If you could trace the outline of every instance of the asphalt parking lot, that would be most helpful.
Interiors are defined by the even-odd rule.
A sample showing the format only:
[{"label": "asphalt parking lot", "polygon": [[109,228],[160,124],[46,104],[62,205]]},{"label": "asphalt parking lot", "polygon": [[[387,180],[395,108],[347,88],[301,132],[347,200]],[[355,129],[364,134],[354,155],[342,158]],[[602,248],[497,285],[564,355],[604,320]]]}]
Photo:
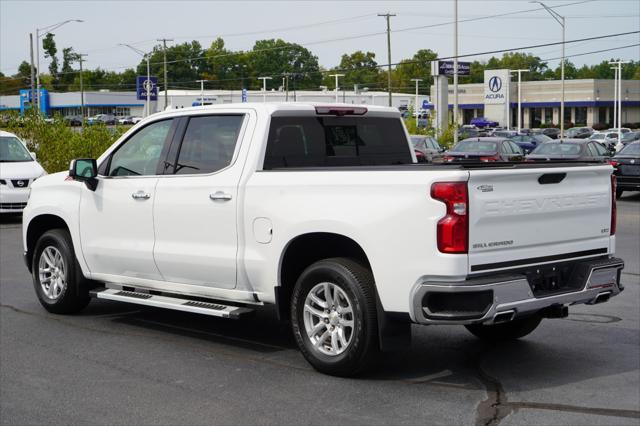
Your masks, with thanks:
[{"label": "asphalt parking lot", "polygon": [[260,312],[256,317],[233,321],[104,301],[93,301],[80,316],[58,316],[47,313],[36,300],[29,275],[21,259],[20,218],[3,218],[0,224],[0,424],[339,424],[568,424],[639,425],[640,413],[640,193],[627,193],[618,204],[618,255],[627,262],[622,278],[627,290],[606,304],[572,307],[568,319],[546,320],[528,339],[494,346],[479,342],[462,327],[414,327],[412,350],[387,356],[377,371],[356,379],[333,378],[314,372],[297,350],[288,329],[277,324],[269,312]]}]

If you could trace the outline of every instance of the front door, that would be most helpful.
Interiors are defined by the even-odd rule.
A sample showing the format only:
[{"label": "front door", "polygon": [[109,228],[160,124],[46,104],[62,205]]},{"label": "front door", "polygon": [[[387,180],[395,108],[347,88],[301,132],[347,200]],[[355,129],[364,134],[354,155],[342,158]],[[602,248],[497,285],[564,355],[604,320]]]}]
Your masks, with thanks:
[{"label": "front door", "polygon": [[173,119],[153,122],[142,128],[127,139],[106,159],[106,165],[101,164],[99,182],[95,191],[91,191],[83,186],[80,207],[80,232],[83,255],[91,272],[100,276],[112,276],[115,281],[119,281],[116,277],[129,277],[158,280],[162,279],[153,259],[154,232],[153,225],[153,202],[156,194],[157,176],[173,126]]},{"label": "front door", "polygon": [[243,166],[240,161],[236,161],[245,115],[236,113],[232,114],[202,115],[190,117],[181,141],[177,135],[174,145],[179,142],[172,168],[173,174],[161,177],[157,184],[154,204],[155,242],[154,255],[156,263],[165,280],[177,283],[230,289],[236,286],[236,262],[238,246],[237,217],[238,207],[238,188]]}]

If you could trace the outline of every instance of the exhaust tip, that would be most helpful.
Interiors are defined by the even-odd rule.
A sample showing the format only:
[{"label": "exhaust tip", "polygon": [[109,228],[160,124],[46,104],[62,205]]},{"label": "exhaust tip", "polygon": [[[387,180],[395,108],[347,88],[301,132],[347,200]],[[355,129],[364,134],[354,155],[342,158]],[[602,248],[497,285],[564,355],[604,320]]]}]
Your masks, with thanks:
[{"label": "exhaust tip", "polygon": [[513,310],[509,310],[511,311],[498,312],[500,313],[495,314],[493,321],[494,324],[498,323],[502,323],[512,321],[515,315],[515,311]]},{"label": "exhaust tip", "polygon": [[599,293],[594,300],[593,304],[597,304],[606,302],[610,299],[611,295],[611,292],[605,292],[603,293]]}]

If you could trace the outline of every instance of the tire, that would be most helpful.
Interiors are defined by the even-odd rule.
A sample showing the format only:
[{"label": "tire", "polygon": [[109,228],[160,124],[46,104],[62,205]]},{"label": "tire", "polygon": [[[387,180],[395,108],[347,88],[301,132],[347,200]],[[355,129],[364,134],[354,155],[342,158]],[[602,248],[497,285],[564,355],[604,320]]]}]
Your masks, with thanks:
[{"label": "tire", "polygon": [[616,197],[617,199],[621,198],[622,194],[623,194],[624,190],[620,189],[616,189]]},{"label": "tire", "polygon": [[535,315],[526,318],[518,319],[505,323],[489,325],[479,324],[466,325],[467,330],[471,332],[475,336],[483,340],[492,341],[503,341],[519,339],[529,334],[535,330],[542,321],[542,317]]},{"label": "tire", "polygon": [[[348,377],[363,372],[373,364],[379,352],[376,304],[374,281],[371,272],[356,261],[346,258],[333,258],[316,262],[303,271],[294,288],[291,301],[291,317],[293,333],[299,348],[306,359],[316,370],[329,375]],[[327,305],[326,288],[334,302]],[[323,311],[322,302],[328,308]]]},{"label": "tire", "polygon": [[[35,291],[40,302],[47,311],[58,314],[72,314],[80,311],[87,306],[90,301],[88,281],[83,276],[75,255],[72,242],[68,231],[61,229],[55,229],[46,232],[37,240],[32,261],[32,274]],[[54,271],[50,272],[53,265]]]}]

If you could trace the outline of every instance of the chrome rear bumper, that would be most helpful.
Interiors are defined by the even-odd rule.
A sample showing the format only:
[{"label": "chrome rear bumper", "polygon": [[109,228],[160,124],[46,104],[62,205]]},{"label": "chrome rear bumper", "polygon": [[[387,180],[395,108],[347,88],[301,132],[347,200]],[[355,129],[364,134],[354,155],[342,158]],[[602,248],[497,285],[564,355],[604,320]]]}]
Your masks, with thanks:
[{"label": "chrome rear bumper", "polygon": [[487,276],[459,282],[425,281],[415,286],[412,297],[412,318],[415,322],[423,324],[462,324],[485,323],[489,324],[508,321],[515,318],[532,314],[553,306],[567,306],[577,304],[594,304],[604,302],[624,290],[620,283],[620,273],[625,263],[619,258],[607,258],[575,262],[581,272],[577,277],[580,281],[579,289],[541,296],[536,296],[525,274]]}]

